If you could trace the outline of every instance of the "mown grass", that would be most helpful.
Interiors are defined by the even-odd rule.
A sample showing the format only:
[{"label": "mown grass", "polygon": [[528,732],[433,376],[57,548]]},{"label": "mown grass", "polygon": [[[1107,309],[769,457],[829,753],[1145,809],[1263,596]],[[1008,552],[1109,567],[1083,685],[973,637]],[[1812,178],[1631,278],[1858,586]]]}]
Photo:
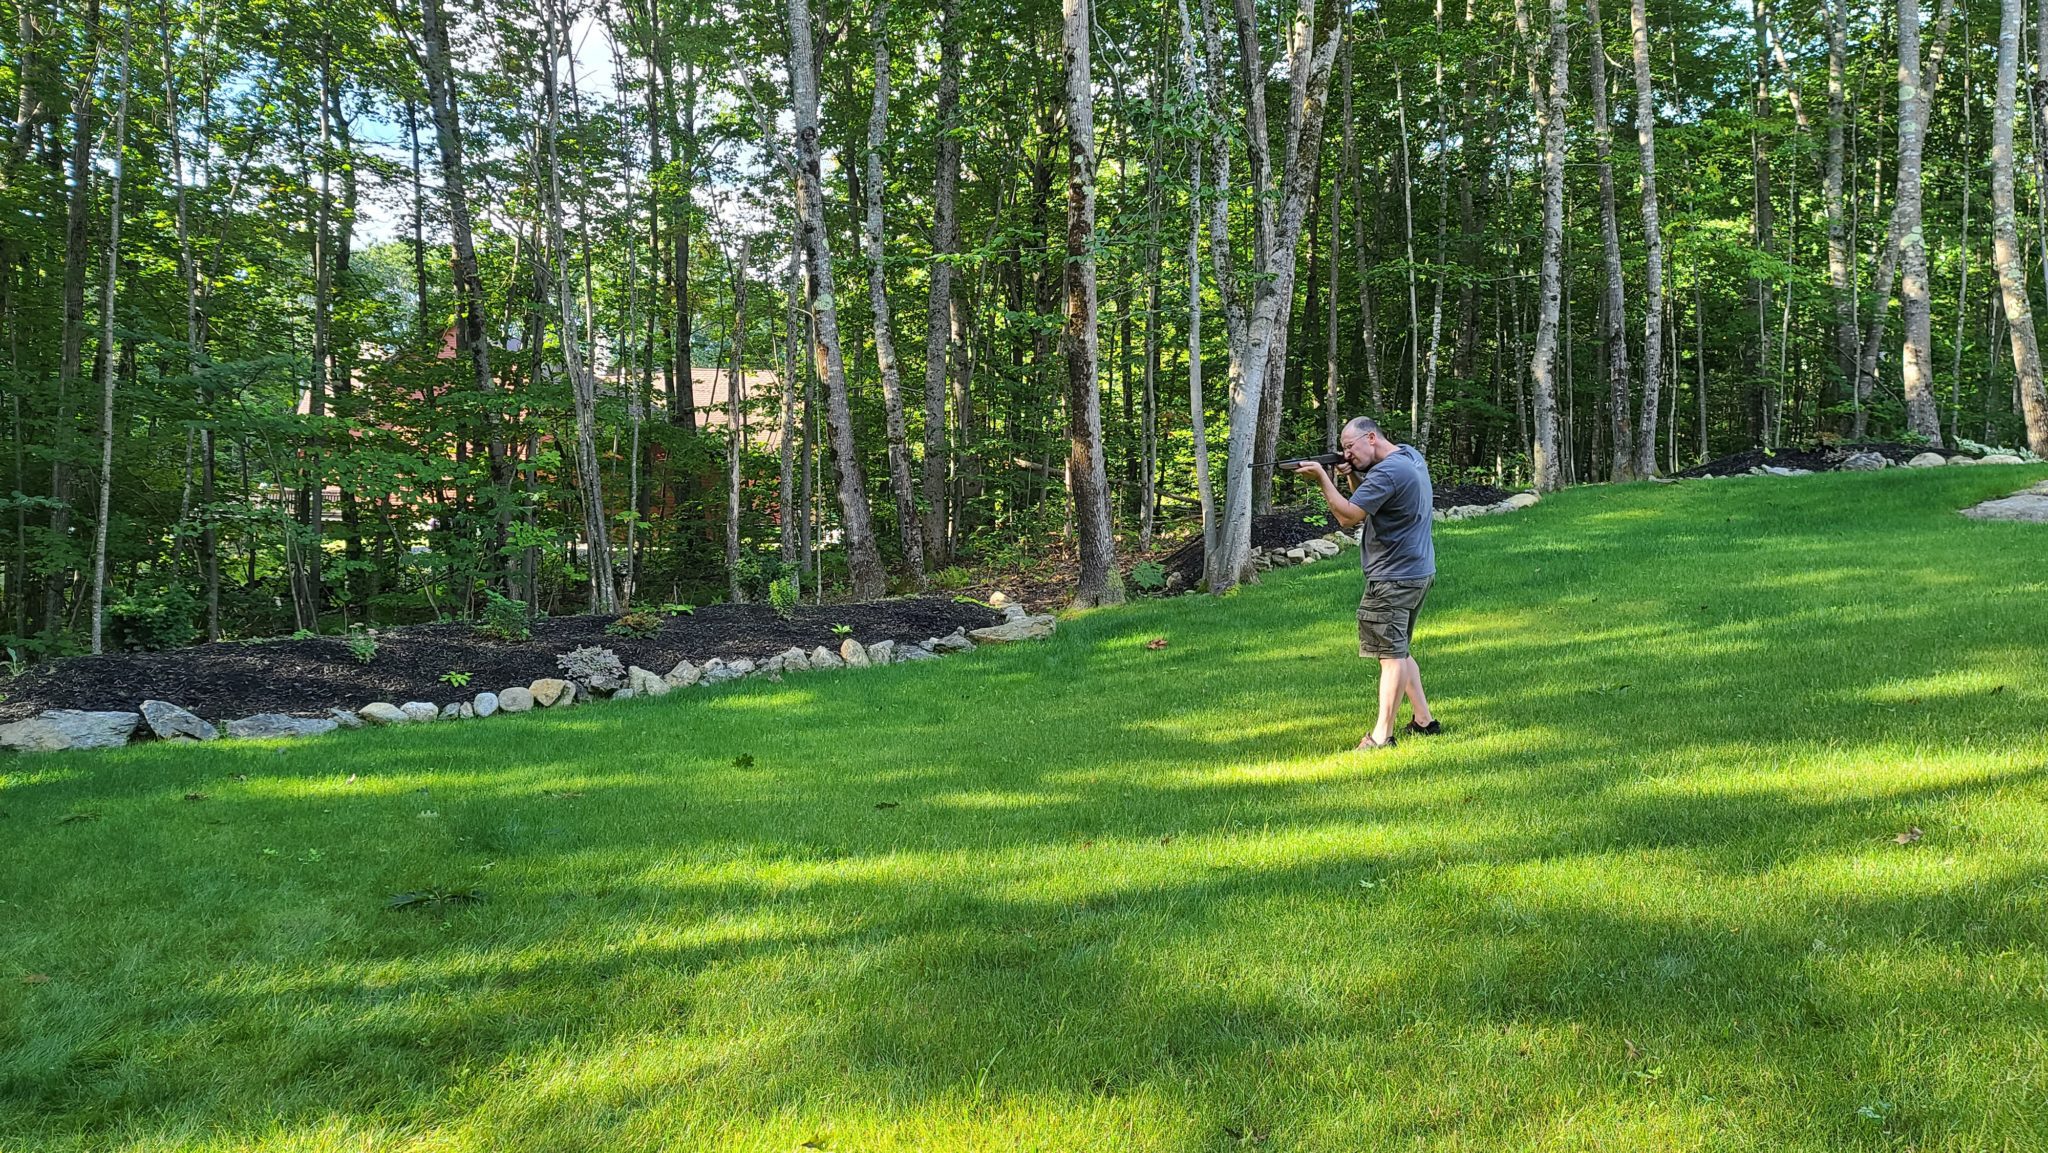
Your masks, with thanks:
[{"label": "mown grass", "polygon": [[[1440,527],[1441,572],[1417,648],[1446,736],[1367,756],[1346,751],[1370,723],[1373,670],[1354,656],[1352,563],[1293,569],[1235,597],[1150,603],[1070,620],[1052,643],[856,674],[823,674],[569,712],[267,746],[158,747],[0,763],[0,1148],[11,1150],[1051,1150],[1392,1149],[2033,1150],[2048,1144],[2048,529],[1964,521],[1953,511],[2048,470],[1985,469],[1569,491],[1525,513]],[[482,889],[484,902],[388,910],[394,893]]]}]

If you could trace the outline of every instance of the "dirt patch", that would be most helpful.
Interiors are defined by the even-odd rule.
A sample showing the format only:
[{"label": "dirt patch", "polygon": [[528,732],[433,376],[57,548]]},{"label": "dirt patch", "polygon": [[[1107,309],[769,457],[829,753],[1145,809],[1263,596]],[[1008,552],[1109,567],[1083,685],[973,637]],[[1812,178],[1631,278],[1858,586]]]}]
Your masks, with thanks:
[{"label": "dirt patch", "polygon": [[[460,623],[415,626],[383,632],[369,664],[357,663],[340,637],[210,644],[175,650],[66,658],[1,684],[0,722],[19,720],[49,708],[134,711],[145,698],[169,700],[211,720],[268,712],[320,715],[331,707],[358,708],[372,701],[448,703],[559,674],[556,656],[582,644],[609,647],[626,663],[665,673],[683,659],[699,662],[715,657],[764,659],[794,646],[838,648],[842,638],[832,628],[844,624],[863,645],[887,639],[909,642],[999,623],[1002,615],[981,605],[935,596],[799,608],[785,621],[764,605],[715,605],[663,620],[659,633],[645,640],[604,633],[614,616],[577,616],[534,621],[532,640],[513,642],[493,640]],[[452,687],[440,678],[451,671],[471,674],[465,688]]]},{"label": "dirt patch", "polygon": [[1441,487],[1434,490],[1434,508],[1441,510],[1462,506],[1491,506],[1506,500],[1515,492],[1490,485],[1472,484]]},{"label": "dirt patch", "polygon": [[1894,465],[1902,465],[1924,452],[1938,452],[1947,457],[1958,455],[1927,447],[1888,443],[1780,447],[1775,453],[1755,448],[1701,464],[1674,474],[1677,478],[1690,479],[1747,475],[1752,469],[1764,466],[1805,470],[1815,472],[1838,470],[1844,460],[1861,453],[1873,453],[1883,456]]}]

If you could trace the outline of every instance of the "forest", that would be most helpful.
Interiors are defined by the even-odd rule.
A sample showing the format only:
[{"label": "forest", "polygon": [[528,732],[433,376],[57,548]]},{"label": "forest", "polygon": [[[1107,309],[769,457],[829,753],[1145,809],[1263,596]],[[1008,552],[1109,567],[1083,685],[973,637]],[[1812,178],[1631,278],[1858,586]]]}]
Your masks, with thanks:
[{"label": "forest", "polygon": [[1273,461],[1333,445],[1342,419],[1367,414],[1426,453],[1437,481],[1539,489],[1649,478],[1736,451],[1862,440],[2048,451],[2048,412],[2031,303],[2048,277],[2048,2],[1723,7],[1697,1],[1172,2],[558,0],[457,9],[440,0],[12,1],[0,13],[0,412],[9,444],[0,521],[0,626],[11,660],[519,611],[558,614],[725,600],[832,600],[964,587],[981,568],[1060,570],[1083,606],[1122,599],[1131,562],[1200,534],[1212,593],[1251,579],[1251,518],[1292,497]]}]

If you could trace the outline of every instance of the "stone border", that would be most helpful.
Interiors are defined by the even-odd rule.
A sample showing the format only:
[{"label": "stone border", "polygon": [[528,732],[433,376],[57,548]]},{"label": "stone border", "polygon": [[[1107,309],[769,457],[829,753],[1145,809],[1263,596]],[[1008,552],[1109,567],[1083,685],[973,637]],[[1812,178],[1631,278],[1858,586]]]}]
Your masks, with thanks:
[{"label": "stone border", "polygon": [[[1947,456],[1939,452],[1929,451],[1918,454],[1902,465],[1895,466],[1890,459],[1879,453],[1871,452],[1858,453],[1846,458],[1832,471],[1873,472],[1895,467],[1920,469],[1941,467],[2021,464],[2030,463],[2021,456],[2011,453],[1995,453],[1977,457],[1962,454]],[[1674,483],[1678,480],[1716,480],[1747,476],[1791,477],[1813,475],[1815,470],[1758,465],[1743,473],[1690,478],[1652,478],[1665,483]]]},{"label": "stone border", "polygon": [[1987,500],[1969,508],[1961,510],[1960,515],[1977,520],[2005,521],[2023,523],[2048,524],[2048,481],[2044,481],[2015,492],[2006,497]]},{"label": "stone border", "polygon": [[[1342,550],[1359,546],[1357,530],[1340,530],[1292,546],[1265,548],[1254,547],[1251,556],[1254,567],[1261,571],[1307,564],[1337,556]],[[1539,502],[1538,495],[1530,491],[1515,494],[1493,505],[1469,505],[1433,510],[1433,522],[1462,520],[1479,516],[1503,514],[1532,506]]]},{"label": "stone border", "polygon": [[999,592],[987,602],[1005,615],[1003,623],[914,643],[885,640],[865,645],[849,637],[834,651],[821,644],[809,652],[793,647],[764,661],[714,658],[701,664],[683,660],[665,674],[630,665],[621,677],[543,678],[526,685],[476,693],[470,699],[446,704],[371,702],[356,710],[335,708],[320,718],[270,712],[231,720],[217,727],[175,703],[145,700],[136,711],[47,710],[27,719],[0,726],[0,748],[27,752],[121,747],[138,740],[196,743],[221,739],[254,740],[314,736],[345,728],[392,727],[568,707],[583,701],[664,696],[678,689],[755,677],[780,682],[786,674],[826,669],[864,668],[927,661],[980,647],[1041,639],[1054,635],[1057,623],[1051,614],[1034,615]]}]

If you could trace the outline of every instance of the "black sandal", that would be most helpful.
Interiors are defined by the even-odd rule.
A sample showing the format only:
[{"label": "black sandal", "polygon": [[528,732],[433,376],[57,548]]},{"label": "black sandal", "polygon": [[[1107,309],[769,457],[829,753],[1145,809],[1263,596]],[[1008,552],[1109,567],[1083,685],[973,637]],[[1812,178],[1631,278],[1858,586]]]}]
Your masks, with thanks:
[{"label": "black sandal", "polygon": [[1408,723],[1405,731],[1412,734],[1433,736],[1440,735],[1443,731],[1440,719],[1434,719],[1426,726],[1417,725],[1412,719]]}]

